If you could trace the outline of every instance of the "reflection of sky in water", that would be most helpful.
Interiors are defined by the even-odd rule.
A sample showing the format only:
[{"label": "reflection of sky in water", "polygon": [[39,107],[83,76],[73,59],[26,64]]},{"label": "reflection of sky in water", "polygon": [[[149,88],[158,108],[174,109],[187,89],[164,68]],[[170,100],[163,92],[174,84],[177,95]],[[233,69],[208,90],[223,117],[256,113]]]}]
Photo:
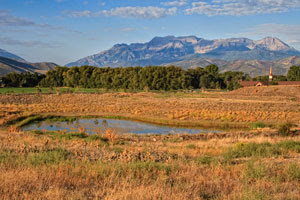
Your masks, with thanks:
[{"label": "reflection of sky in water", "polygon": [[73,122],[46,122],[46,121],[33,124],[27,126],[22,129],[25,130],[40,130],[57,131],[78,132],[81,127],[85,128],[85,132],[91,134],[100,133],[104,133],[107,128],[111,128],[116,129],[117,132],[122,133],[148,134],[157,134],[180,133],[189,133],[212,132],[222,132],[215,130],[209,130],[193,128],[182,128],[166,126],[161,126],[157,125],[125,120],[120,120],[97,118],[92,119],[79,119]]}]

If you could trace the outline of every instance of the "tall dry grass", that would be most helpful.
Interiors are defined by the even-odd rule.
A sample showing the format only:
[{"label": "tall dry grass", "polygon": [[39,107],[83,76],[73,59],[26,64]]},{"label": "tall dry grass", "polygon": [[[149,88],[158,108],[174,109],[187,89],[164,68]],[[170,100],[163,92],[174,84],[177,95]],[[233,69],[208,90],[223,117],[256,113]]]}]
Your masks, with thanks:
[{"label": "tall dry grass", "polygon": [[56,133],[47,132],[25,133],[21,132],[8,137],[6,132],[0,132],[0,193],[1,199],[171,199],[294,199],[299,199],[300,175],[299,170],[300,140],[299,136],[289,137],[271,136],[256,136],[247,140],[247,135],[236,138],[233,132],[231,137],[220,139],[216,136],[204,139],[196,135],[181,139],[182,135],[164,136],[143,136],[119,135],[116,143],[112,146],[105,135],[94,135],[82,137],[80,135]]}]

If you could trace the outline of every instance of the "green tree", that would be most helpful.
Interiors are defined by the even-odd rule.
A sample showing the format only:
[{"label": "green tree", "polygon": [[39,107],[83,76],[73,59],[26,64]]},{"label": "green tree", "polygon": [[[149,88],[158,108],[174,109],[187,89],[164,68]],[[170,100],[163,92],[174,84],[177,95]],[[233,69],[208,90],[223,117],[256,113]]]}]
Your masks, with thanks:
[{"label": "green tree", "polygon": [[287,76],[288,81],[300,81],[300,66],[291,66],[289,70]]},{"label": "green tree", "polygon": [[219,67],[217,65],[213,64],[209,65],[208,64],[205,68],[205,70],[206,72],[215,76],[217,76],[219,72]]}]

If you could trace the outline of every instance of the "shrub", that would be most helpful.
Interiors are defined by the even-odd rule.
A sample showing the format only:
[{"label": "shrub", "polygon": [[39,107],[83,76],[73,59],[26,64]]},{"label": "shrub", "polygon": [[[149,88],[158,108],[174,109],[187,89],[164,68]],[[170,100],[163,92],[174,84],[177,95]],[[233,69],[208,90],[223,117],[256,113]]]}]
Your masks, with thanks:
[{"label": "shrub", "polygon": [[293,126],[294,125],[288,122],[286,123],[280,124],[278,128],[278,133],[283,136],[287,136],[291,134],[291,129]]},{"label": "shrub", "polygon": [[115,129],[112,129],[110,128],[106,130],[105,135],[109,142],[112,142],[110,143],[114,144],[117,138],[117,134]]}]

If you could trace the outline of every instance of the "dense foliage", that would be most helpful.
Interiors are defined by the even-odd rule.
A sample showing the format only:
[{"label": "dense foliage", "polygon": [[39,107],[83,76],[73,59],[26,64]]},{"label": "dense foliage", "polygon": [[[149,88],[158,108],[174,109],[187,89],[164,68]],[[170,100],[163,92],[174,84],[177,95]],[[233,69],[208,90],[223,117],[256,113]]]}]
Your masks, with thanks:
[{"label": "dense foliage", "polygon": [[35,73],[28,73],[30,72],[20,74],[15,72],[14,72],[6,74],[3,78],[2,76],[2,84],[6,87],[34,87],[38,85],[42,79],[43,79],[47,76]]},{"label": "dense foliage", "polygon": [[287,77],[288,80],[291,81],[300,81],[300,66],[292,66],[288,72]]},{"label": "dense foliage", "polygon": [[[142,90],[167,90],[190,89],[197,89],[201,88],[210,89],[225,89],[232,90],[241,87],[239,83],[240,80],[251,80],[252,78],[242,72],[233,72],[229,71],[224,73],[219,73],[219,68],[215,65],[209,65],[204,68],[198,67],[194,69],[185,70],[179,67],[171,66],[168,67],[158,66],[115,68],[101,68],[89,66],[75,67],[70,68],[66,67],[57,67],[53,70],[47,71],[46,76],[42,75],[26,73],[24,74],[10,73],[2,78],[2,84],[6,87],[31,87],[35,86],[48,87],[64,87],[98,88],[117,89]],[[300,66],[292,66],[288,73],[287,77],[282,75],[278,76],[274,76],[274,81],[284,81],[288,80],[292,81],[300,79]],[[260,76],[252,79],[253,80],[268,81],[268,76]]]},{"label": "dense foliage", "polygon": [[195,69],[183,70],[182,68],[173,66],[165,67],[154,66],[140,67],[112,68],[100,68],[88,66],[76,67],[69,68],[63,67],[58,67],[46,73],[46,78],[41,81],[40,85],[44,87],[55,87],[62,86],[73,87],[94,88],[123,89],[142,90],[146,89],[153,90],[176,90],[180,89],[215,88],[220,88],[234,89],[240,87],[238,81],[243,78],[243,73],[239,72],[227,72],[224,74],[220,74],[218,66],[214,65],[209,65],[204,68],[199,67]]}]

